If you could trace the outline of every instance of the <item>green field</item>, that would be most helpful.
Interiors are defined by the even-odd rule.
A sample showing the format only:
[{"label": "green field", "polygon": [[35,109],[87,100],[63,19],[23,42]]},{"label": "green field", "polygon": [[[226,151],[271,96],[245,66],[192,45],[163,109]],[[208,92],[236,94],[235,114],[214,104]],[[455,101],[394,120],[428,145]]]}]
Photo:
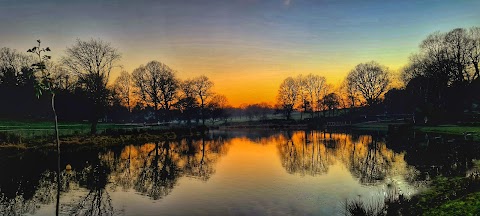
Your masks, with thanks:
[{"label": "green field", "polygon": [[[462,136],[466,134],[473,137],[474,140],[479,141],[480,139],[480,126],[472,126],[450,125],[440,125],[436,126],[415,126],[414,128],[415,130],[427,133],[432,133],[445,134]],[[384,132],[388,131],[388,125],[397,124],[402,124],[404,123],[384,122],[370,122],[366,123],[361,123],[352,125],[354,129],[360,130],[373,131],[384,131]]]},{"label": "green field", "polygon": [[[54,123],[46,121],[4,121],[0,121],[0,134],[5,134],[17,136],[25,139],[41,137],[41,138],[53,136],[54,134]],[[65,123],[59,122],[59,136],[80,135],[84,135],[90,133],[90,124],[81,122],[77,123]],[[135,124],[123,124],[103,123],[99,123],[97,127],[98,133],[101,133],[108,129],[130,129],[140,127],[143,125]]]},{"label": "green field", "polygon": [[426,126],[418,127],[419,130],[423,132],[442,133],[447,134],[458,135],[462,135],[467,132],[478,136],[480,133],[480,127],[470,126],[447,125],[440,125],[438,126]]}]

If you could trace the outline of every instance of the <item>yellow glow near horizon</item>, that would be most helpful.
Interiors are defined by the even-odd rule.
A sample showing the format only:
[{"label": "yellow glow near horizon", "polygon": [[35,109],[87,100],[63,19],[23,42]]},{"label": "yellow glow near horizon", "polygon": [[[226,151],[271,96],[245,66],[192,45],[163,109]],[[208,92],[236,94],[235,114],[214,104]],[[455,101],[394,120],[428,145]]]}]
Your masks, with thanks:
[{"label": "yellow glow near horizon", "polygon": [[[298,62],[286,62],[273,66],[269,64],[262,65],[261,63],[245,65],[245,62],[236,62],[223,65],[201,63],[187,58],[178,58],[171,59],[166,57],[162,58],[146,60],[137,59],[133,57],[128,59],[139,63],[135,66],[125,66],[124,69],[130,72],[141,64],[145,64],[152,60],[158,60],[168,65],[177,72],[177,76],[182,80],[202,75],[209,77],[215,84],[213,89],[215,93],[225,95],[228,99],[230,105],[237,107],[243,104],[249,104],[265,102],[274,105],[276,102],[276,97],[279,85],[286,78],[290,76],[294,77],[300,75],[314,74],[326,77],[328,83],[336,87],[341,83],[347,74],[356,64],[367,61],[367,58],[363,59],[352,59],[330,64],[326,63],[313,64],[299,60]],[[407,63],[408,54],[404,53],[399,53],[398,62],[390,62],[390,64],[386,64],[378,60],[382,64],[386,65],[392,72],[399,71],[397,70]],[[209,57],[214,58],[221,62],[227,60],[221,56]],[[112,82],[118,74],[117,69],[112,75]]]},{"label": "yellow glow near horizon", "polygon": [[[129,73],[140,65],[156,60],[166,64],[178,72],[178,77],[182,79],[204,75],[208,76],[215,84],[214,91],[227,97],[231,105],[236,106],[245,103],[274,103],[278,87],[284,78],[301,74],[306,75],[310,73],[326,77],[328,83],[337,86],[355,65],[374,60],[396,72],[407,63],[409,55],[418,51],[418,44],[430,34],[436,31],[446,32],[456,28],[467,28],[480,25],[479,1],[404,1],[400,2],[388,1],[287,1],[257,1],[249,0],[227,1],[150,1],[140,3],[136,1],[92,1],[70,2],[54,0],[23,2],[6,0],[0,2],[2,8],[0,28],[5,30],[0,33],[0,47],[11,47],[23,52],[30,48],[38,38],[53,50],[52,55],[55,60],[60,59],[66,47],[71,46],[77,38],[84,40],[96,38],[109,42],[122,53],[121,63]],[[113,81],[118,72],[112,74]]]}]

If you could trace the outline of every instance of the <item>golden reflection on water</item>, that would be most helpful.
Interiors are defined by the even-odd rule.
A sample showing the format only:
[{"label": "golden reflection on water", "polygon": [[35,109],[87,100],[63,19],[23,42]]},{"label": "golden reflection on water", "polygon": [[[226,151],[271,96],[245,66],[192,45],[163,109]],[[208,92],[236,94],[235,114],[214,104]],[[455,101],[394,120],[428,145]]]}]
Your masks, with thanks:
[{"label": "golden reflection on water", "polygon": [[179,177],[186,176],[206,181],[215,173],[214,165],[220,155],[226,153],[227,149],[222,140],[185,140],[178,142],[172,142],[166,141],[153,143],[149,143],[139,146],[130,145],[124,148],[118,158],[110,151],[104,154],[100,155],[100,159],[108,164],[112,168],[112,172],[110,176],[110,181],[119,186],[124,190],[134,189],[141,194],[146,195],[155,200],[168,195],[175,186]]},{"label": "golden reflection on water", "polygon": [[[296,132],[279,132],[261,136],[236,135],[229,138],[225,135],[199,140],[185,139],[178,141],[164,141],[139,145],[128,145],[121,149],[112,149],[98,153],[98,161],[89,163],[82,167],[73,167],[72,172],[62,173],[62,211],[66,214],[101,214],[110,215],[116,212],[144,213],[153,212],[206,214],[232,212],[242,214],[252,214],[262,212],[289,213],[331,213],[337,211],[342,200],[360,195],[380,197],[374,192],[410,195],[416,191],[411,185],[419,171],[405,163],[405,153],[399,153],[387,148],[384,140],[365,135],[361,136],[313,131],[298,131]],[[24,201],[19,194],[14,200],[0,197],[0,212],[33,213],[42,205],[49,205],[55,186],[51,172],[46,172],[45,177],[41,179],[33,198]],[[174,209],[180,203],[187,203],[194,210]],[[142,201],[141,197],[163,201],[155,204]],[[244,209],[245,203],[254,207]],[[135,202],[137,206],[131,206],[130,202]],[[13,210],[15,206],[21,210]],[[210,202],[216,203],[213,207]]]},{"label": "golden reflection on water", "polygon": [[[308,132],[304,131],[299,131],[276,137],[282,166],[290,173],[304,175],[320,175],[326,173],[333,164],[339,163],[343,164],[360,183],[364,185],[373,185],[387,182],[389,184],[401,184],[403,180],[412,182],[417,172],[414,167],[408,165],[405,161],[405,152],[397,153],[392,150],[387,148],[384,140],[374,138],[366,135],[356,136],[345,134],[336,134],[313,131]],[[400,177],[406,177],[406,179],[397,179]]]}]

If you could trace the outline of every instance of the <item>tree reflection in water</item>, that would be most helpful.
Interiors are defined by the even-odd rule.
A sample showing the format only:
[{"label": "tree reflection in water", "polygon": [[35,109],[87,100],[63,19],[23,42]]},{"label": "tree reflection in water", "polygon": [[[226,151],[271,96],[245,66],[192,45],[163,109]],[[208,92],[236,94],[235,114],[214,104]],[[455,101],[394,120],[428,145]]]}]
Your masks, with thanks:
[{"label": "tree reflection in water", "polygon": [[[399,192],[405,195],[405,187],[416,186],[436,173],[451,175],[460,173],[472,167],[472,161],[478,158],[479,149],[470,143],[452,143],[453,147],[448,145],[425,145],[414,138],[410,141],[399,140],[397,144],[390,140],[388,149],[384,138],[376,136],[333,133],[314,131],[276,132],[225,131],[216,131],[215,139],[206,137],[200,140],[188,139],[177,141],[166,141],[98,150],[77,150],[63,151],[64,168],[67,162],[73,166],[73,170],[68,172],[64,170],[61,174],[61,213],[67,215],[111,215],[119,211],[112,203],[111,193],[118,190],[129,191],[133,190],[154,200],[161,199],[170,194],[179,183],[179,178],[186,177],[206,181],[214,174],[217,160],[227,152],[232,140],[248,139],[255,143],[266,145],[276,145],[283,168],[289,173],[304,176],[326,175],[340,166],[346,168],[360,184],[384,186],[386,193],[393,194]],[[54,203],[56,191],[56,164],[46,152],[28,152],[5,159],[0,157],[0,215],[10,215],[33,214],[42,206]]]},{"label": "tree reflection in water", "polygon": [[[168,195],[176,185],[180,177],[185,176],[195,178],[204,181],[208,180],[215,171],[214,166],[221,154],[227,153],[227,147],[223,139],[210,139],[206,138],[199,140],[185,139],[178,142],[165,141],[145,144],[140,146],[130,145],[123,148],[119,151],[114,149],[99,153],[92,161],[85,161],[83,165],[77,162],[78,167],[73,167],[72,171],[61,171],[61,188],[62,193],[60,211],[63,215],[113,215],[116,211],[113,206],[110,192],[115,191],[119,188],[125,191],[132,189],[155,200],[160,199]],[[57,188],[56,179],[56,173],[46,167],[32,191],[27,192],[32,195],[24,196],[20,189],[8,198],[0,188],[0,215],[11,215],[34,214],[41,206],[51,204],[55,201]],[[69,192],[80,191],[81,197],[68,197]],[[84,157],[92,159],[91,154]]]},{"label": "tree reflection in water", "polygon": [[291,174],[312,175],[325,174],[334,163],[342,163],[360,183],[364,185],[373,185],[385,183],[390,185],[395,183],[395,178],[401,177],[405,177],[408,182],[413,182],[418,172],[414,167],[408,165],[404,159],[406,153],[397,153],[387,148],[385,142],[379,139],[368,135],[358,136],[343,134],[337,134],[309,131],[298,131],[300,132],[288,133],[281,136],[282,141],[278,143],[279,152],[283,167]]},{"label": "tree reflection in water", "polygon": [[56,198],[56,190],[57,186],[54,181],[55,181],[55,173],[50,171],[45,171],[42,175],[38,183],[37,189],[33,195],[33,196],[27,199],[22,194],[18,194],[12,198],[8,198],[2,193],[0,193],[0,215],[13,215],[34,214],[40,205],[44,205],[52,203]]},{"label": "tree reflection in water", "polygon": [[169,194],[175,185],[179,176],[178,158],[174,149],[171,149],[170,142],[162,142],[161,146],[158,141],[152,146],[147,146],[152,148],[147,148],[147,156],[141,155],[140,158],[142,166],[138,167],[139,171],[138,175],[134,181],[134,186],[135,190],[156,200],[161,198]]},{"label": "tree reflection in water", "polygon": [[277,141],[282,165],[288,173],[293,174],[298,173],[302,175],[312,175],[323,174],[327,172],[329,167],[333,161],[329,159],[330,154],[328,153],[329,149],[317,142],[312,142],[315,138],[311,136],[317,136],[320,134],[305,131],[304,134],[288,132],[285,137],[280,137],[280,141]]},{"label": "tree reflection in water", "polygon": [[125,190],[132,188],[142,194],[150,197],[155,200],[160,199],[170,193],[177,183],[178,179],[183,176],[186,176],[207,181],[215,171],[214,166],[220,154],[226,153],[226,147],[222,139],[210,140],[205,139],[199,140],[186,139],[174,143],[166,141],[147,144],[140,146],[128,146],[123,149],[113,166],[114,171],[111,176],[113,183],[120,186]]},{"label": "tree reflection in water", "polygon": [[[70,178],[73,176],[70,174],[63,176],[67,179],[73,180],[77,180],[80,187],[85,188],[89,191],[86,196],[80,199],[77,205],[74,205],[72,209],[68,211],[68,215],[113,215],[114,211],[111,198],[109,193],[106,189],[108,181],[108,177],[111,171],[109,166],[102,161],[100,164],[93,166],[89,166],[83,169],[81,172],[77,173],[77,178]],[[70,182],[67,184],[71,184]]]}]

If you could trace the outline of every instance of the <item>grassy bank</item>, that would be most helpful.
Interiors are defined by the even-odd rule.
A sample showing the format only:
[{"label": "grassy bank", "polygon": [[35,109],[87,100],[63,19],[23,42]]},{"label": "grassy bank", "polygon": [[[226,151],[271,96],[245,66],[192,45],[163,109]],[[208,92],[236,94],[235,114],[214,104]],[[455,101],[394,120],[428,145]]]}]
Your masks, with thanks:
[{"label": "grassy bank", "polygon": [[449,125],[441,125],[437,126],[426,126],[414,127],[420,131],[425,132],[438,133],[456,135],[465,135],[465,133],[469,134],[474,137],[478,139],[480,135],[480,127],[470,126]]},{"label": "grassy bank", "polygon": [[[61,144],[63,147],[96,145],[97,146],[109,146],[151,142],[162,140],[175,139],[185,137],[200,136],[204,133],[205,129],[201,127],[192,128],[186,127],[150,126],[141,126],[132,124],[128,125],[108,124],[99,124],[99,133],[93,136],[89,134],[89,124],[79,123],[77,124],[61,124],[59,131]],[[47,148],[55,146],[53,125],[48,122],[1,122],[4,124],[0,128],[0,148],[5,149],[19,149],[42,148]]]},{"label": "grassy bank", "polygon": [[426,215],[430,216],[445,215],[480,215],[480,179],[478,174],[474,174],[467,177],[437,177],[433,179],[428,189],[408,199],[401,196],[393,199],[387,197],[383,203],[378,203],[375,205],[368,205],[361,201],[357,200],[348,202],[346,206],[346,215],[369,215],[373,216],[388,215]]},{"label": "grassy bank", "polygon": [[[0,120],[0,133],[17,135],[26,139],[33,138],[44,137],[48,137],[54,135],[54,125],[53,121],[18,121]],[[90,124],[83,122],[59,122],[59,136],[80,135],[85,135],[89,134],[90,130]],[[110,129],[132,129],[144,126],[140,124],[123,124],[103,123],[99,123],[97,127],[97,132],[102,133]]]},{"label": "grassy bank", "polygon": [[[444,134],[460,136],[464,136],[466,135],[470,137],[476,141],[480,141],[480,126],[473,126],[451,125],[438,125],[436,126],[415,126],[414,129],[421,132],[427,133]],[[373,131],[378,131],[387,132],[390,125],[400,125],[405,123],[387,122],[366,122],[364,123],[352,124],[352,128],[356,130]]]}]

